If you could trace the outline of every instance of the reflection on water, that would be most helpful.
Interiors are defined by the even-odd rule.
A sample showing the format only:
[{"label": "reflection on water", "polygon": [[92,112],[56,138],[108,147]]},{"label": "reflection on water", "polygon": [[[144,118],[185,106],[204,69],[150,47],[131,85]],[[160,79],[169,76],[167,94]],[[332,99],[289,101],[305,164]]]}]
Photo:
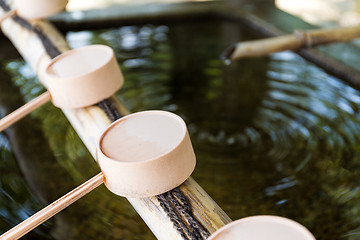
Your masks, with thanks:
[{"label": "reflection on water", "polygon": [[[291,218],[304,224],[320,239],[360,239],[360,190],[359,185],[360,171],[359,148],[360,138],[359,93],[291,52],[278,53],[267,58],[245,59],[224,67],[218,57],[223,49],[240,38],[247,39],[251,33],[236,24],[210,22],[206,23],[186,23],[163,26],[132,26],[100,31],[72,32],[67,34],[67,38],[73,47],[97,43],[108,44],[114,48],[126,79],[124,86],[117,95],[131,111],[158,109],[172,111],[182,116],[187,122],[197,157],[197,167],[193,176],[233,219],[260,214],[274,214]],[[42,129],[25,134],[20,130],[0,135],[1,171],[11,171],[11,175],[1,175],[0,227],[2,231],[49,201],[54,199],[95,174],[99,170],[79,139],[59,110],[49,104],[24,120]],[[42,238],[44,234],[57,238],[78,239],[155,239],[126,201],[109,193],[105,188],[100,188],[80,201],[36,233],[34,237]],[[27,100],[40,93],[42,89],[35,81],[28,68],[21,60],[3,62],[4,67]],[[27,139],[40,145],[32,148],[30,159],[22,154],[22,148],[15,149],[18,139]],[[16,102],[10,103],[3,98],[0,103],[11,109]],[[18,94],[19,89],[10,84],[13,89],[9,94]],[[34,187],[34,183],[43,184],[42,188]]]}]

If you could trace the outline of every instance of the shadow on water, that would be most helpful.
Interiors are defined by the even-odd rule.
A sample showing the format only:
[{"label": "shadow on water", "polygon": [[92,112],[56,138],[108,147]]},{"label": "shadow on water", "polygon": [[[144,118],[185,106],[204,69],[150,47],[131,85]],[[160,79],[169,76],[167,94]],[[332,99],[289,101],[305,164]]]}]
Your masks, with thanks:
[{"label": "shadow on water", "polygon": [[[67,38],[73,48],[98,42],[113,46],[127,81],[117,95],[131,111],[161,109],[174,112],[182,116],[187,122],[197,157],[197,167],[193,176],[233,219],[260,214],[273,214],[293,218],[306,226],[320,239],[360,239],[359,217],[360,209],[359,167],[360,120],[359,111],[360,97],[359,93],[291,52],[278,53],[266,58],[257,58],[238,61],[229,66],[224,66],[218,58],[223,49],[239,39],[247,40],[256,36],[243,26],[225,22],[201,22],[164,25],[130,26],[99,31],[69,32]],[[24,217],[24,211],[29,214],[95,174],[98,168],[60,111],[48,104],[1,135],[1,171],[10,171],[8,177],[1,176],[2,193],[14,199],[0,204],[0,229],[4,230]],[[126,200],[110,194],[103,186],[77,203],[33,235],[39,238],[45,234],[48,238],[67,239],[155,239]],[[8,110],[22,104],[21,96],[28,100],[43,90],[36,82],[32,73],[21,60],[7,60],[2,62],[1,91],[0,105]],[[26,126],[35,126],[25,131]]]}]

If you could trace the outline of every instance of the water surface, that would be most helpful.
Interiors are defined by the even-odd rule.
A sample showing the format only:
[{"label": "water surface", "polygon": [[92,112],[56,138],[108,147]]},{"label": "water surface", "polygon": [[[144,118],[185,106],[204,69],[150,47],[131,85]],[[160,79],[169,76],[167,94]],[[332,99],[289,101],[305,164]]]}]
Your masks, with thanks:
[{"label": "water surface", "polygon": [[[272,214],[291,218],[307,226],[318,239],[360,239],[360,165],[359,146],[360,118],[359,113],[360,93],[291,52],[276,53],[268,57],[242,60],[225,67],[218,57],[226,47],[240,39],[246,40],[256,36],[243,26],[226,22],[200,22],[162,25],[129,26],[98,31],[69,32],[67,38],[73,48],[94,43],[107,44],[114,48],[126,79],[124,87],[116,94],[132,112],[153,109],[160,109],[175,112],[184,118],[187,123],[197,157],[197,165],[193,177],[234,220],[251,215]],[[4,231],[36,211],[47,202],[55,199],[95,174],[98,168],[76,134],[60,111],[48,104],[1,135],[0,141],[1,177],[0,231]],[[28,236],[27,239],[155,239],[152,234],[126,200],[113,195],[101,187]],[[28,100],[43,91],[26,63],[16,57],[2,59],[0,106],[6,109],[12,109],[21,104],[21,96]]]}]

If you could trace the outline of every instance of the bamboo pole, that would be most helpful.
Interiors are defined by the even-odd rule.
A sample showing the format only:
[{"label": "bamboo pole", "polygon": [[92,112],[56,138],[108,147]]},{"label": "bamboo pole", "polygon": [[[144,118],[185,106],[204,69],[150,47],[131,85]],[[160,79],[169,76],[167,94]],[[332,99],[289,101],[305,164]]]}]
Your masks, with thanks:
[{"label": "bamboo pole", "polygon": [[0,236],[0,240],[13,240],[18,239],[36,227],[55,215],[64,209],[96,188],[101,185],[104,181],[104,177],[103,173],[99,173],[99,174],[95,176],[89,180],[73,190],[57,200],[49,205],[30,217],[8,231]]},{"label": "bamboo pole", "polygon": [[0,132],[1,132],[10,126],[29,114],[36,109],[51,100],[51,96],[49,92],[47,91],[38,97],[29,102],[16,110],[3,118],[0,121]]},{"label": "bamboo pole", "polygon": [[[98,141],[102,133],[110,123],[110,121],[104,112],[98,106],[91,106],[89,107],[73,109],[61,109],[64,113],[92,155],[96,160],[96,149]],[[204,227],[211,233],[212,233],[232,220],[226,214],[191,177],[179,187],[184,193],[192,207],[194,215]],[[50,62],[50,58],[46,54],[43,46],[37,35],[15,23],[12,19],[7,19],[1,25],[4,33],[13,43],[18,50],[38,74],[40,82],[46,87],[46,82],[43,81],[41,70]],[[156,197],[138,199],[128,198],[129,201],[146,223],[158,239],[169,240],[167,239],[181,240],[183,239],[180,233],[174,227],[170,219],[161,207],[159,202]],[[33,24],[37,24],[47,36],[58,48],[62,52],[70,50],[62,35],[49,23],[42,21],[34,21]],[[130,113],[117,98],[113,96],[111,100],[120,113],[124,115]],[[4,13],[0,10],[0,17]]]},{"label": "bamboo pole", "polygon": [[[326,54],[318,49],[301,49],[296,51],[296,53],[324,70],[330,74],[342,80],[354,88],[360,91],[360,76],[359,71],[340,61]],[[273,37],[280,36],[285,34],[285,32],[274,25],[254,14],[235,10],[231,12],[227,11],[222,11],[220,16],[225,17],[234,21],[240,21],[244,24],[250,27],[254,30],[263,35],[269,37]],[[231,63],[231,59],[224,59],[227,63]]]},{"label": "bamboo pole", "polygon": [[310,48],[321,45],[339,42],[346,42],[354,39],[360,37],[360,25],[355,27],[349,27],[329,29],[311,30],[307,31],[297,30],[293,34],[258,40],[240,42],[235,44],[225,51],[223,55],[224,60],[232,61],[240,58],[262,56],[267,55],[271,53],[288,50],[297,50],[301,48]]}]

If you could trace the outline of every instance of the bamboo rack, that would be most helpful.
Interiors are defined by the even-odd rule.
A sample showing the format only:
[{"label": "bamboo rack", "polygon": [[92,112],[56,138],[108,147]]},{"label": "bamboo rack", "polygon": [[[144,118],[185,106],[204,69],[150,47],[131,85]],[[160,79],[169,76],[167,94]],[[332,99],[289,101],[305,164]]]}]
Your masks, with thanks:
[{"label": "bamboo rack", "polygon": [[223,55],[225,60],[234,60],[247,57],[251,57],[262,56],[281,51],[290,50],[297,50],[303,48],[310,48],[322,45],[339,42],[346,42],[354,39],[360,37],[360,26],[356,26],[354,27],[347,27],[330,29],[310,30],[307,31],[297,30],[293,34],[259,40],[239,42],[230,47]]},{"label": "bamboo rack", "polygon": [[[46,87],[42,77],[42,69],[49,63],[50,59],[37,35],[16,23],[11,19],[6,19],[1,25],[3,33],[9,38],[20,53],[38,75],[40,82]],[[194,216],[198,219],[201,224],[211,233],[232,221],[225,213],[197,183],[191,177],[178,188],[185,194],[192,206]],[[97,106],[73,109],[61,109],[64,113],[94,158],[95,160],[97,142],[103,131],[110,123],[110,121],[104,112]],[[174,227],[170,219],[160,206],[161,205],[155,197],[140,199],[128,198],[128,200],[143,219],[158,239],[169,240],[167,239],[182,240],[180,233]],[[31,23],[40,27],[47,36],[62,53],[70,49],[64,38],[52,25],[45,21],[35,21]],[[114,95],[111,99],[122,116],[130,113]],[[4,12],[0,9],[0,18],[4,17]]]}]

